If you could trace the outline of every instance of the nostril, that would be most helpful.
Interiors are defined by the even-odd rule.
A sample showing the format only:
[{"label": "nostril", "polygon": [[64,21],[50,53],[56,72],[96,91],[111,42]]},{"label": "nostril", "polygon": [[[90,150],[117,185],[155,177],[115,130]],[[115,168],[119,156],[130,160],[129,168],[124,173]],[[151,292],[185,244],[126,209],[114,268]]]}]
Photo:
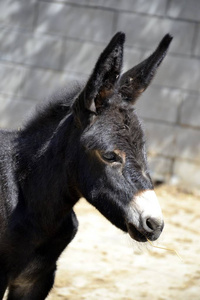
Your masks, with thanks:
[{"label": "nostril", "polygon": [[158,239],[164,227],[164,221],[160,218],[155,218],[151,217],[147,216],[149,217],[143,218],[143,231],[145,236],[149,238],[149,239],[153,241],[154,240]]},{"label": "nostril", "polygon": [[146,223],[147,227],[151,229],[153,231],[155,229],[155,225],[152,220],[153,219],[148,218],[146,221]]},{"label": "nostril", "polygon": [[153,218],[147,218],[146,221],[146,229],[150,232],[158,230],[162,231],[162,230],[164,226],[164,222],[160,220]]}]

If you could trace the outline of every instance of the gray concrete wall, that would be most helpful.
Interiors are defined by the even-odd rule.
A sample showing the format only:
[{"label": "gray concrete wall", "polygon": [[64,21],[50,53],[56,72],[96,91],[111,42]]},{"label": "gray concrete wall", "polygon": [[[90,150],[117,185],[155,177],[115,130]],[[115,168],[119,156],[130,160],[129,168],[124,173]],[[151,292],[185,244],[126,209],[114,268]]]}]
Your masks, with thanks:
[{"label": "gray concrete wall", "polygon": [[143,118],[146,128],[150,161],[152,172],[154,179],[180,183],[187,187],[200,187],[200,42],[200,0],[192,0],[82,0],[2,0],[0,4],[0,127],[5,128],[15,128],[19,127],[36,105],[54,91],[68,84],[72,80],[87,78],[99,54],[116,31],[124,31],[127,36],[125,55],[124,70],[133,66],[150,53],[166,33],[170,32],[174,37],[169,53],[151,86],[140,99],[137,105],[139,115]]}]

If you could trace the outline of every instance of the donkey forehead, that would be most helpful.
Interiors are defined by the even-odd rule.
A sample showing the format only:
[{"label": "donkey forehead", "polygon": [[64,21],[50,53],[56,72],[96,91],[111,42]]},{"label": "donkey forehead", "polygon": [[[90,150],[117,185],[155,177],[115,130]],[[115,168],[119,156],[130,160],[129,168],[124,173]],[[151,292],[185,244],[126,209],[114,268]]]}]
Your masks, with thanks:
[{"label": "donkey forehead", "polygon": [[117,149],[125,151],[130,149],[131,153],[135,148],[141,148],[144,144],[144,134],[141,123],[138,118],[134,110],[126,109],[120,106],[111,105],[109,108],[104,111],[101,115],[97,117],[95,121],[90,127],[86,129],[83,140],[84,140],[84,144],[86,143],[87,148],[94,149],[98,149],[106,151],[112,151]]}]

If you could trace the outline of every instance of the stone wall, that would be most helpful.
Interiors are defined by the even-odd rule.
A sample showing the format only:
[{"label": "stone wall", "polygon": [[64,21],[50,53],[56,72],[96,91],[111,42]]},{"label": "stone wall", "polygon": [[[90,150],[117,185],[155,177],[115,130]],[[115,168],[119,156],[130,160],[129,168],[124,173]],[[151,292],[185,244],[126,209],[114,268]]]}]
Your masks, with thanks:
[{"label": "stone wall", "polygon": [[161,38],[167,33],[171,33],[174,37],[169,53],[158,72],[156,77],[151,86],[138,101],[138,114],[143,118],[147,133],[150,162],[153,176],[156,180],[182,184],[187,187],[200,187],[200,38],[200,0],[194,0],[92,0],[5,0],[0,2],[0,127],[5,128],[15,128],[19,127],[36,105],[58,88],[68,85],[70,81],[87,78],[99,54],[116,31],[124,31],[127,36],[125,51],[124,70],[133,66],[154,50]]}]

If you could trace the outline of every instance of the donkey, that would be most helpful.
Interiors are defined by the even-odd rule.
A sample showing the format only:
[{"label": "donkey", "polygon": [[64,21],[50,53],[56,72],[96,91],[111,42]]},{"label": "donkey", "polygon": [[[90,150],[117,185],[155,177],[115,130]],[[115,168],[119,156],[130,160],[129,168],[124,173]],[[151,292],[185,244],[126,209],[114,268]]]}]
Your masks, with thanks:
[{"label": "donkey", "polygon": [[172,38],[169,34],[164,37],[153,54],[136,66],[120,76],[122,65],[125,34],[119,31],[112,39],[100,56],[90,77],[85,86],[78,85],[71,91],[63,93],[44,107],[39,109],[36,114],[24,127],[21,131],[0,131],[0,294],[1,300],[8,287],[8,300],[39,300],[45,299],[53,285],[57,259],[76,234],[78,226],[78,222],[73,207],[80,197],[84,197],[94,206],[113,224],[139,242],[152,241],[157,239],[162,231],[164,224],[161,210],[154,191],[147,164],[144,135],[141,123],[134,110],[135,101],[150,83],[158,67],[165,56]]}]

